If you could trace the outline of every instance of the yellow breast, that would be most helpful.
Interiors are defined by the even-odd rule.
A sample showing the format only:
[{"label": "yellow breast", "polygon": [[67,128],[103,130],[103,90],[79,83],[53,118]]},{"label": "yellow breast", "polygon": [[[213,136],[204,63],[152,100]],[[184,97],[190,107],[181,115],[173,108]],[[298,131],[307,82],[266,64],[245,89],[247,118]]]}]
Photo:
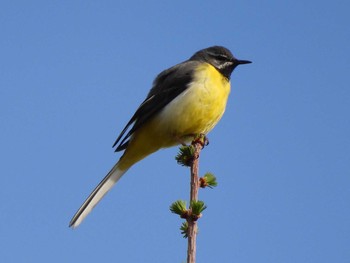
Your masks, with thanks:
[{"label": "yellow breast", "polygon": [[160,120],[162,127],[167,129],[167,134],[172,134],[180,138],[187,135],[191,135],[201,133],[207,134],[218,122],[221,118],[225,110],[228,97],[230,90],[230,82],[212,66],[206,63],[202,63],[195,71],[194,79],[189,88],[168,104],[160,114],[158,120]]}]

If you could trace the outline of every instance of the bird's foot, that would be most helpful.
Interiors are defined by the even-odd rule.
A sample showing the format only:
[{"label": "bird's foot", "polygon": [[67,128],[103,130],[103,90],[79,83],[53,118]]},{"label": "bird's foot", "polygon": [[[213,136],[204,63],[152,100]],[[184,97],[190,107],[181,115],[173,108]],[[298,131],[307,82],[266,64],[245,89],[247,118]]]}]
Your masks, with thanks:
[{"label": "bird's foot", "polygon": [[209,145],[209,141],[206,135],[202,133],[200,134],[198,134],[193,136],[194,138],[192,142],[192,145],[197,144],[197,143],[201,145],[202,147],[203,148],[208,145]]},{"label": "bird's foot", "polygon": [[191,134],[180,137],[178,136],[174,136],[175,140],[180,144],[183,146],[187,146],[189,144],[185,143],[191,140],[188,139],[192,138],[191,146],[197,143],[199,143],[202,147],[203,148],[208,145],[209,145],[209,141],[207,137],[204,133],[199,133],[201,134]]}]

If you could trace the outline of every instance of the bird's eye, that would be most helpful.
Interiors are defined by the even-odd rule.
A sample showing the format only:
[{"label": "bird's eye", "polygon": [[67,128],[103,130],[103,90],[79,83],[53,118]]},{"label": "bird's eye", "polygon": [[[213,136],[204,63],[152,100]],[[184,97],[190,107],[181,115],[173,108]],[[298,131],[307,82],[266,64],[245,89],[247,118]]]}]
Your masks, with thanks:
[{"label": "bird's eye", "polygon": [[229,59],[224,55],[219,55],[215,57],[217,58],[217,59],[221,61],[226,61]]}]

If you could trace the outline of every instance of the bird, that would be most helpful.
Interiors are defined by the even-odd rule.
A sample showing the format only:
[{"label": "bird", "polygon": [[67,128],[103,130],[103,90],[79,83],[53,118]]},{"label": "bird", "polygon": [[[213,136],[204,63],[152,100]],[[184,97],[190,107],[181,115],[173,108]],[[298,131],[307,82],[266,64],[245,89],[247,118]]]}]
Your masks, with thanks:
[{"label": "bird", "polygon": [[146,99],[141,103],[114,143],[115,151],[124,151],[119,160],[88,197],[75,214],[69,223],[69,227],[76,228],[106,194],[128,170],[132,166],[146,157],[160,149],[179,145],[193,140],[195,135],[201,134],[205,135],[212,130],[224,114],[230,91],[230,82],[231,74],[238,65],[252,63],[248,60],[240,60],[234,57],[230,50],[222,46],[212,46],[196,52],[187,60],[161,72],[155,79]]}]

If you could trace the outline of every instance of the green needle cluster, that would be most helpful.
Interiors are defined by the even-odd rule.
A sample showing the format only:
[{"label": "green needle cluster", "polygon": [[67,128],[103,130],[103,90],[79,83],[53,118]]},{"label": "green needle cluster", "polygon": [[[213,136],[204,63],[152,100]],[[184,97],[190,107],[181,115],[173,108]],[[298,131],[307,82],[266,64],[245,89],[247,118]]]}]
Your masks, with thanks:
[{"label": "green needle cluster", "polygon": [[212,188],[217,186],[218,184],[216,180],[216,177],[211,173],[206,173],[200,180],[200,186],[203,188],[207,187]]},{"label": "green needle cluster", "polygon": [[192,201],[190,206],[191,212],[192,210],[192,215],[193,219],[198,219],[201,215],[201,214],[207,207],[204,203],[203,201],[197,200],[196,201]]},{"label": "green needle cluster", "polygon": [[179,152],[175,158],[178,164],[181,164],[179,165],[190,167],[192,163],[195,150],[194,146],[192,145],[188,145],[190,146],[182,146],[179,148]]},{"label": "green needle cluster", "polygon": [[178,200],[173,203],[172,203],[170,207],[170,211],[173,213],[180,215],[181,218],[186,218],[188,211],[186,207],[186,201],[182,200]]},{"label": "green needle cluster", "polygon": [[184,222],[183,222],[180,228],[181,232],[181,233],[185,239],[186,238],[188,237],[188,222],[186,221]]}]

